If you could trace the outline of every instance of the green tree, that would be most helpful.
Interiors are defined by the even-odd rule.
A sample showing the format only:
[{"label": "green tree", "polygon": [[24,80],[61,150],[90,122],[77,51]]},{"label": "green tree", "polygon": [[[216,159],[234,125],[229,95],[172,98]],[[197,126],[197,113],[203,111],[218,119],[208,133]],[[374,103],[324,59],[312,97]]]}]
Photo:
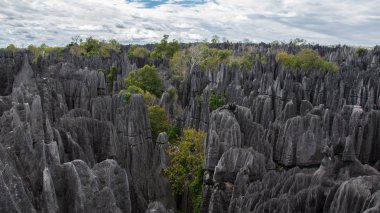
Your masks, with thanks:
[{"label": "green tree", "polygon": [[186,74],[187,72],[187,67],[188,67],[185,51],[177,51],[170,60],[170,67],[174,78],[182,80]]},{"label": "green tree", "polygon": [[290,68],[301,69],[318,69],[335,73],[339,71],[339,67],[331,62],[328,61],[323,58],[315,51],[311,49],[305,48],[307,49],[302,49],[300,52],[295,55],[286,53],[287,52],[280,51],[276,56],[276,60],[278,61],[282,61],[283,65]]},{"label": "green tree", "polygon": [[149,106],[148,109],[149,116],[151,127],[152,136],[152,140],[155,141],[160,133],[163,132],[168,132],[168,131],[170,128],[171,127],[168,121],[165,110],[162,107],[155,105],[151,106]]},{"label": "green tree", "polygon": [[207,44],[203,43],[200,44],[192,45],[184,50],[175,53],[170,61],[170,66],[172,70],[174,75],[183,78],[187,73],[191,73],[193,69],[197,66],[201,65],[205,61],[208,56],[208,48]]},{"label": "green tree", "polygon": [[191,73],[196,66],[200,66],[203,70],[212,70],[216,68],[223,63],[230,63],[233,59],[233,50],[223,49],[209,48],[207,43],[202,43],[193,45],[181,51],[175,53],[170,61],[170,65],[173,72],[176,76],[184,77],[187,73]]},{"label": "green tree", "polygon": [[6,51],[12,52],[16,52],[18,49],[14,44],[10,44],[6,47]]},{"label": "green tree", "polygon": [[169,148],[169,155],[171,158],[170,165],[166,168],[164,172],[170,181],[172,190],[174,194],[178,197],[182,195],[185,189],[188,189],[191,193],[192,200],[193,206],[193,212],[200,212],[200,208],[202,193],[203,166],[204,160],[204,155],[203,150],[206,133],[201,131],[197,131],[193,129],[188,129],[183,131],[183,136],[181,140],[176,143],[172,144]]},{"label": "green tree", "polygon": [[128,87],[126,88],[128,89],[122,90],[118,93],[123,94],[124,94],[125,100],[127,103],[132,95],[133,94],[141,94],[143,97],[147,106],[153,106],[155,103],[157,99],[157,97],[156,96],[152,94],[147,91],[145,91],[142,89],[136,86],[133,85]]},{"label": "green tree", "polygon": [[32,61],[32,63],[36,63],[40,57],[48,57],[52,52],[56,52],[57,53],[59,58],[63,59],[63,47],[51,47],[43,43],[38,47],[34,45],[29,45],[27,49],[34,55],[34,57]]},{"label": "green tree", "polygon": [[130,86],[136,86],[148,92],[157,96],[158,97],[160,97],[162,93],[164,87],[161,79],[156,68],[152,66],[146,65],[145,66],[139,69],[138,69],[137,73],[133,72],[131,72],[125,80],[125,84],[127,88]]},{"label": "green tree", "polygon": [[96,39],[92,37],[88,37],[85,41],[79,40],[79,45],[78,42],[78,38],[73,38],[73,41],[66,47],[70,48],[70,52],[74,55],[81,56],[79,55],[90,56],[95,56],[110,57],[110,51],[112,50],[116,52],[116,53],[120,53],[121,51],[121,45],[114,39],[108,40],[110,41],[100,40]]},{"label": "green tree", "polygon": [[101,42],[99,40],[95,39],[92,37],[88,37],[85,42],[81,42],[80,45],[85,50],[86,54],[91,56],[92,55],[100,55]]},{"label": "green tree", "polygon": [[128,52],[128,56],[131,57],[144,58],[148,58],[150,55],[150,51],[144,47],[140,47],[136,45],[131,45],[131,46]]},{"label": "green tree", "polygon": [[252,53],[247,51],[248,52],[244,52],[244,54],[242,56],[238,57],[231,57],[229,64],[233,65],[234,64],[240,66],[240,68],[244,68],[248,69],[252,68],[253,64],[255,60],[255,58]]},{"label": "green tree", "polygon": [[155,58],[168,59],[172,58],[175,52],[177,52],[179,49],[179,45],[178,41],[174,40],[174,39],[170,42],[168,42],[169,35],[164,35],[160,43],[155,44],[154,50],[153,51],[151,55]]}]

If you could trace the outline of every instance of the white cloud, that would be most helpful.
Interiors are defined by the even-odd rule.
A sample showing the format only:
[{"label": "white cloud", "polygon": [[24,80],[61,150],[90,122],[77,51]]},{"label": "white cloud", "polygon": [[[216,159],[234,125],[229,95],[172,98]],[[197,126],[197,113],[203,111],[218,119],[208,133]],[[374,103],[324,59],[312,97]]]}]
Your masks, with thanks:
[{"label": "white cloud", "polygon": [[50,45],[61,45],[69,43],[72,37],[77,35],[90,36],[105,39],[114,38],[124,43],[136,42],[143,43],[157,41],[165,34],[181,41],[198,41],[211,38],[215,34],[233,41],[238,41],[247,38],[252,41],[287,40],[298,37],[323,44],[333,44],[340,43],[356,45],[372,45],[379,44],[380,32],[380,0],[357,1],[353,0],[320,0],[316,2],[309,0],[269,0],[265,1],[253,0],[215,0],[199,1],[195,4],[189,5],[190,0],[172,0],[164,1],[156,0],[155,3],[166,2],[147,9],[147,3],[142,1],[110,0],[106,1],[102,0],[0,0],[0,46],[4,46],[9,43],[14,43],[20,46],[26,46],[31,43],[37,44],[46,43]]}]

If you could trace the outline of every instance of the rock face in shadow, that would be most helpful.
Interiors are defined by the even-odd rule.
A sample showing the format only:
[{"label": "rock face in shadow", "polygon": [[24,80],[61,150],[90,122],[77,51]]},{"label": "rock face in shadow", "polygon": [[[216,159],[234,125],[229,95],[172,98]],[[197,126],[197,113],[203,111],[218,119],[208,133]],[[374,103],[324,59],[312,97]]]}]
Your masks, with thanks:
[{"label": "rock face in shadow", "polygon": [[106,212],[145,212],[150,202],[159,201],[168,209],[176,208],[167,180],[163,177],[161,163],[168,159],[161,159],[163,150],[158,144],[152,142],[150,126],[146,105],[141,95],[133,95],[127,103],[123,96],[109,94],[106,80],[103,73],[89,68],[78,68],[77,64],[68,62],[54,63],[36,73],[31,66],[25,53],[20,66],[20,71],[13,73],[11,93],[7,94],[8,88],[2,88],[4,96],[0,96],[0,189],[0,200],[1,212]]}]

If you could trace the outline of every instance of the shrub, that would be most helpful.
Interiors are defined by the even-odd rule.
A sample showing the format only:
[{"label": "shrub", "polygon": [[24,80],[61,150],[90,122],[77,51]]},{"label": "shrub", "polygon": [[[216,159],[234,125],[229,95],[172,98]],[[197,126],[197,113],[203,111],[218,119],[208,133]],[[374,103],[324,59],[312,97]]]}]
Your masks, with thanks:
[{"label": "shrub", "polygon": [[36,63],[38,60],[38,59],[42,57],[42,56],[47,57],[53,52],[55,52],[59,55],[57,56],[62,59],[63,57],[63,47],[50,47],[45,44],[41,44],[39,47],[32,45],[30,45],[29,44],[28,49],[34,56],[32,63]]},{"label": "shrub", "polygon": [[165,110],[162,107],[155,105],[148,107],[149,117],[151,126],[152,140],[155,141],[160,133],[163,132],[167,132],[170,127],[166,114]]},{"label": "shrub", "polygon": [[127,88],[131,86],[135,86],[140,88],[150,93],[155,95],[156,97],[160,97],[162,93],[163,88],[163,84],[161,78],[159,77],[157,69],[152,66],[146,65],[142,68],[140,68],[137,72],[131,72],[125,80],[125,84]]},{"label": "shrub", "polygon": [[193,129],[188,129],[183,131],[184,134],[182,139],[176,143],[170,145],[168,153],[171,158],[170,165],[165,169],[164,174],[168,177],[173,193],[178,197],[182,195],[185,189],[189,189],[191,193],[192,200],[193,206],[193,212],[200,212],[200,208],[202,193],[203,166],[204,160],[204,155],[203,150],[206,133],[201,131],[197,131]]},{"label": "shrub", "polygon": [[175,53],[170,61],[170,66],[174,74],[174,76],[178,76],[182,78],[186,75],[187,72],[191,72],[195,66],[199,66],[203,69],[208,70],[212,70],[216,68],[223,63],[229,63],[233,59],[232,54],[233,56],[233,51],[227,49],[223,49],[209,48],[207,43],[201,43],[199,44],[193,45],[186,49]]},{"label": "shrub", "polygon": [[10,52],[14,52],[18,51],[18,49],[14,44],[10,44],[6,47],[6,51]]},{"label": "shrub", "polygon": [[220,64],[225,63],[229,64],[232,59],[233,59],[232,56],[233,52],[231,50],[223,49],[210,48],[206,47],[202,47],[201,54],[202,55],[201,62],[200,64],[203,69],[209,70],[217,68]]},{"label": "shrub", "polygon": [[168,89],[168,93],[171,100],[172,98],[172,101],[175,97],[177,93],[177,91],[175,87],[172,87]]},{"label": "shrub", "polygon": [[282,51],[277,54],[276,56],[276,60],[278,61],[282,61],[282,62],[286,67],[302,69],[320,69],[325,71],[329,71],[335,73],[339,70],[338,66],[324,59],[315,51],[311,49],[304,49],[295,55],[286,53]]},{"label": "shrub", "polygon": [[233,55],[231,54],[234,53],[230,50],[223,49],[221,50],[217,50],[217,53],[216,51],[219,60],[221,61],[229,59],[227,58]]},{"label": "shrub", "polygon": [[136,45],[132,45],[129,50],[128,52],[128,56],[131,57],[144,58],[148,58],[150,55],[150,51],[144,47],[140,47]]},{"label": "shrub", "polygon": [[232,57],[229,62],[230,65],[237,65],[241,67],[239,68],[244,68],[248,69],[252,68],[253,64],[254,60],[255,62],[255,57],[253,56],[251,52],[245,52],[242,56],[238,57]]},{"label": "shrub", "polygon": [[216,94],[214,90],[212,90],[210,94],[209,101],[210,112],[211,111],[212,111],[224,105],[224,94],[222,93]]},{"label": "shrub", "polygon": [[132,95],[133,94],[141,94],[143,97],[147,106],[151,106],[155,104],[157,98],[155,96],[148,92],[136,86],[130,86],[125,90],[121,90],[120,93],[123,94],[124,94],[125,100],[127,103]]}]

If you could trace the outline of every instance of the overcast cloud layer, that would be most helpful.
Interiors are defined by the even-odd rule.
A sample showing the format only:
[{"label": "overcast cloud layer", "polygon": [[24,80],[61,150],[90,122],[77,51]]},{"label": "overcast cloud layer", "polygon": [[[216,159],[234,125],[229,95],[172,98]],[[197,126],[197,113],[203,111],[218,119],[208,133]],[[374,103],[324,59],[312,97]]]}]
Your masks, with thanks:
[{"label": "overcast cloud layer", "polygon": [[135,0],[131,1],[121,0],[0,0],[0,46],[5,46],[10,43],[25,47],[29,44],[36,44],[61,45],[69,43],[72,37],[78,35],[85,37],[91,36],[102,39],[109,39],[113,38],[125,44],[130,43],[146,43],[160,40],[164,34],[184,42],[199,41],[210,38],[214,35],[227,38],[231,41],[241,41],[245,39],[256,42],[262,41],[267,42],[275,40],[284,41],[294,38],[303,38],[309,41],[324,44],[341,44],[373,46],[380,43],[380,0],[320,0],[316,1],[304,0],[210,0]]}]

